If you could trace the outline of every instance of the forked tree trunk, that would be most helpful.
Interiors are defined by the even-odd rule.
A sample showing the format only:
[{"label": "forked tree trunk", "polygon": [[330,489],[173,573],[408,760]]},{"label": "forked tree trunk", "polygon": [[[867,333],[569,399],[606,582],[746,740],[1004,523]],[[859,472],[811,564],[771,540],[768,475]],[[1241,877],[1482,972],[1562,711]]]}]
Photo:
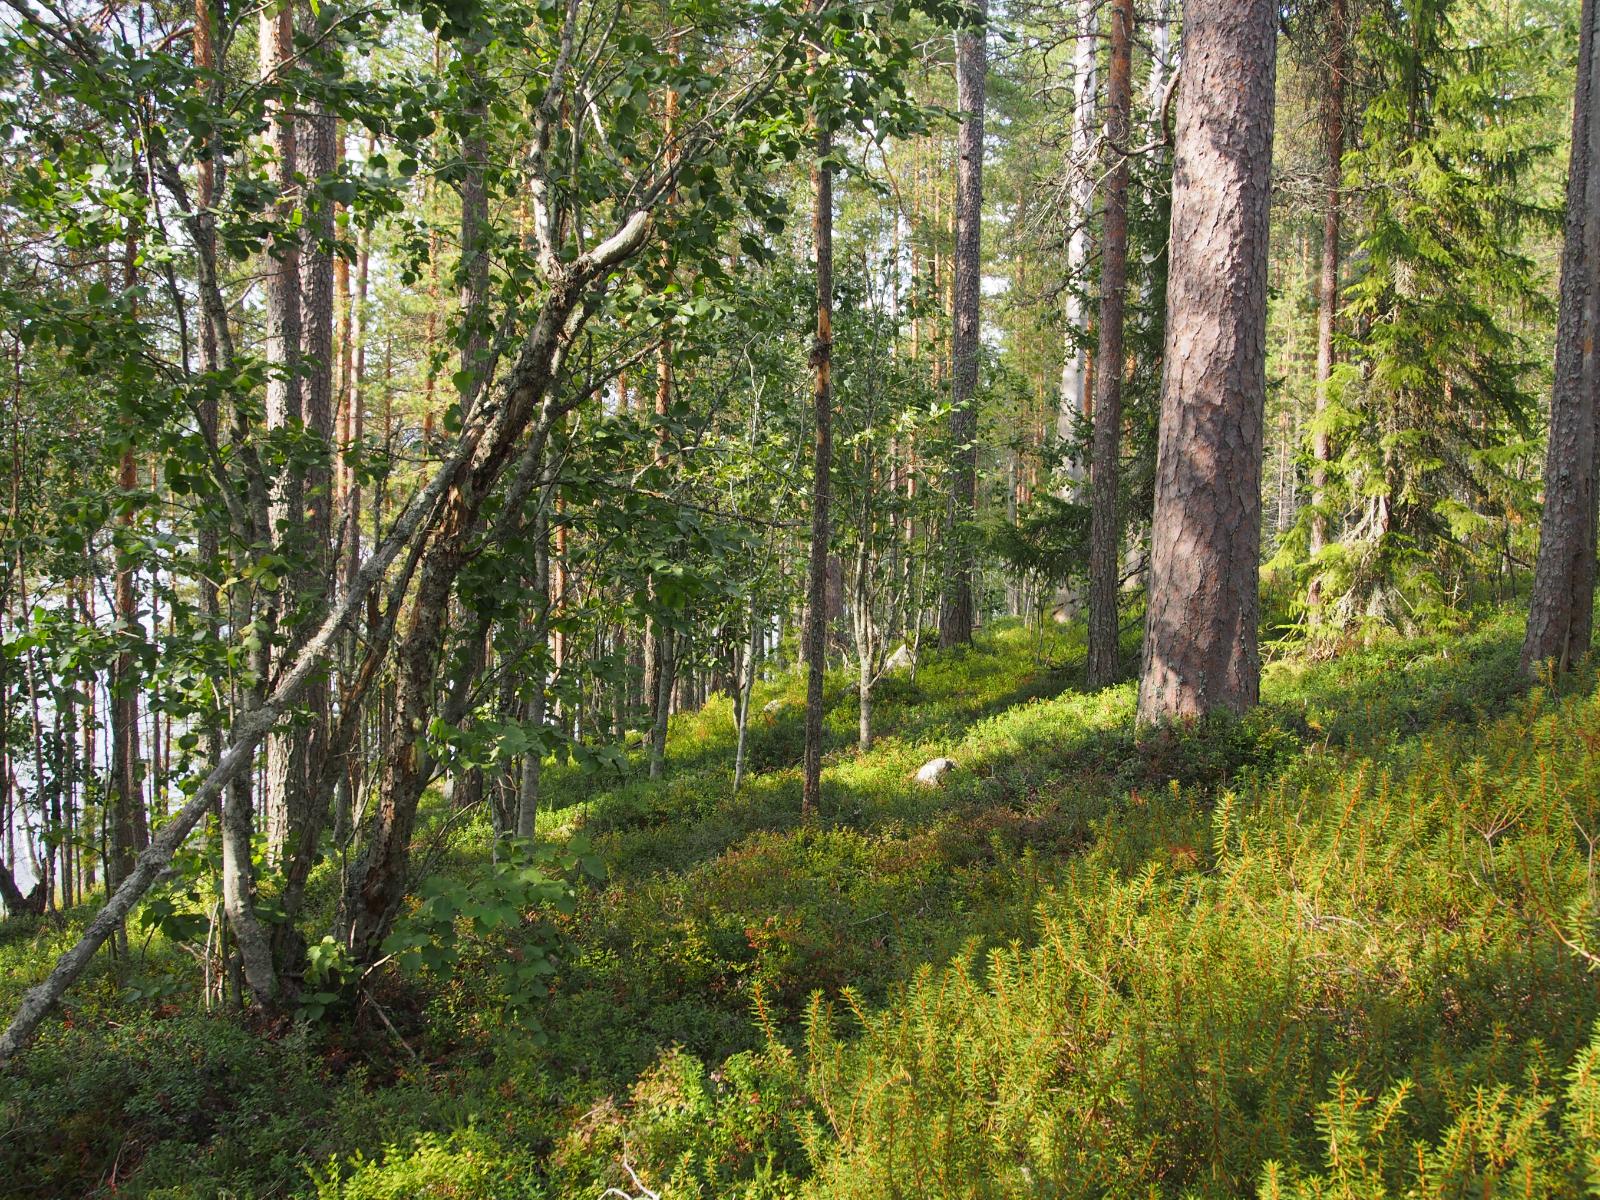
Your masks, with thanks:
[{"label": "forked tree trunk", "polygon": [[1121,446],[1124,321],[1127,279],[1129,162],[1128,145],[1131,129],[1133,0],[1113,0],[1110,11],[1111,35],[1106,104],[1105,140],[1109,169],[1106,176],[1102,244],[1100,312],[1091,471],[1091,517],[1088,596],[1087,686],[1094,689],[1114,683],[1121,672],[1118,617],[1121,527],[1118,500]]},{"label": "forked tree trunk", "polygon": [[956,229],[953,280],[951,440],[954,446],[946,524],[945,573],[939,626],[941,647],[971,643],[974,620],[974,556],[971,531],[976,499],[977,388],[980,342],[980,298],[983,138],[985,100],[987,0],[979,0],[973,9],[980,24],[958,34],[957,103],[963,114],[957,141],[958,159],[955,204]]},{"label": "forked tree trunk", "polygon": [[1523,670],[1533,675],[1549,665],[1559,673],[1572,666],[1590,650],[1596,570],[1597,457],[1600,453],[1596,422],[1596,389],[1600,384],[1600,366],[1596,360],[1596,337],[1600,330],[1600,192],[1600,115],[1594,111],[1596,79],[1600,79],[1600,10],[1595,0],[1583,0],[1570,160],[1551,421],[1544,477],[1544,505],[1539,552],[1521,661]]},{"label": "forked tree trunk", "polygon": [[1222,709],[1239,711],[1256,704],[1259,693],[1258,621],[1269,198],[1275,67],[1276,6],[1269,0],[1192,0],[1185,8],[1182,49],[1184,81],[1177,114],[1170,271],[1147,621],[1138,716],[1146,723]]},{"label": "forked tree trunk", "polygon": [[542,446],[555,420],[580,398],[574,394],[551,399],[550,389],[565,367],[567,353],[595,306],[608,271],[639,251],[651,227],[647,212],[638,211],[614,234],[572,263],[555,266],[548,292],[493,407],[485,411],[483,428],[474,437],[470,458],[457,473],[440,506],[417,568],[417,588],[396,653],[394,699],[388,716],[378,798],[367,827],[362,856],[350,876],[342,902],[341,928],[357,961],[372,962],[398,911],[405,891],[411,837],[422,792],[430,776],[424,739],[454,582],[468,560],[481,513],[516,446],[525,434]]}]

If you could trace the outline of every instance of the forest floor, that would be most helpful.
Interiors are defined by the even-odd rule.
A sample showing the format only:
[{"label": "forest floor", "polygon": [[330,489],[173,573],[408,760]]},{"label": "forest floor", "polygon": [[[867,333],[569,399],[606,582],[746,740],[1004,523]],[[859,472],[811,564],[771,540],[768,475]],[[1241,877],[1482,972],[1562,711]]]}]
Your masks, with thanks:
[{"label": "forest floor", "polygon": [[[800,680],[757,687],[746,784],[732,795],[733,713],[725,699],[673,721],[666,780],[621,779],[614,769],[551,768],[541,834],[559,841],[582,829],[608,870],[556,924],[562,964],[539,1012],[509,1015],[491,969],[469,959],[444,977],[377,985],[387,1025],[335,1003],[320,1021],[263,1032],[198,1007],[195,960],[176,943],[136,928],[125,959],[104,962],[0,1087],[0,1193],[9,1196],[599,1197],[607,1187],[664,1197],[1600,1195],[1600,881],[1600,698],[1587,671],[1555,694],[1521,688],[1515,672],[1520,622],[1493,617],[1470,630],[1271,661],[1260,711],[1134,741],[1132,684],[1083,695],[1081,632],[1001,626],[878,687],[879,742],[867,755],[854,750],[855,700],[843,673],[830,682],[824,804],[811,821],[799,818]],[[0,926],[0,1001],[10,1007],[87,916]],[[486,826],[454,819],[439,802],[419,840],[446,870],[470,878],[485,857]],[[916,768],[937,754],[959,764],[940,787],[918,786]]]}]

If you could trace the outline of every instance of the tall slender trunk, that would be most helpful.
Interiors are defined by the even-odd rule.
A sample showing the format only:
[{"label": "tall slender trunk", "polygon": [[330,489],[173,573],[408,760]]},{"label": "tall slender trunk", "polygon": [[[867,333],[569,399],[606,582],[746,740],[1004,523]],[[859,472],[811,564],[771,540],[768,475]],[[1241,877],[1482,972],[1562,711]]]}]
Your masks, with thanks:
[{"label": "tall slender trunk", "polygon": [[[92,782],[97,777],[97,733],[99,726],[97,711],[97,688],[92,677],[84,695],[84,714],[82,724],[82,776]],[[86,788],[82,826],[85,831],[85,851],[81,859],[81,891],[93,891],[96,884],[94,829],[95,817]],[[95,624],[94,594],[89,583],[91,568],[86,562],[84,575],[79,579],[77,597],[80,619],[86,627],[93,628]]]},{"label": "tall slender trunk", "polygon": [[[1315,381],[1315,407],[1313,441],[1312,508],[1309,536],[1309,554],[1314,561],[1326,546],[1328,533],[1327,504],[1328,465],[1332,456],[1332,439],[1326,425],[1334,356],[1334,336],[1339,306],[1339,276],[1342,203],[1341,186],[1345,136],[1344,125],[1345,81],[1347,70],[1347,28],[1345,0],[1330,0],[1328,11],[1328,34],[1329,70],[1322,100],[1323,133],[1327,157],[1324,196]],[[1314,615],[1320,611],[1322,600],[1322,578],[1316,573],[1309,586],[1308,605]]]},{"label": "tall slender trunk", "polygon": [[[299,243],[294,232],[280,232],[269,240],[264,268],[265,359],[268,373],[265,416],[268,433],[288,434],[304,420],[300,374],[302,327]],[[279,860],[287,840],[292,797],[304,792],[305,763],[300,740],[293,731],[275,731],[267,740],[263,812],[270,858]],[[274,97],[269,104],[267,147],[271,159],[270,180],[278,195],[274,217],[284,228],[291,222],[296,206],[296,174],[300,167],[295,116],[283,99]],[[269,503],[270,540],[296,558],[301,552],[305,476],[299,467],[288,467],[271,472]],[[294,61],[294,4],[287,0],[260,10],[259,68],[262,81],[272,86]],[[278,591],[264,596],[265,610],[258,618],[274,638],[294,599],[294,588],[284,579]]]},{"label": "tall slender trunk", "polygon": [[[113,543],[114,568],[113,617],[119,648],[111,675],[112,799],[111,843],[107,874],[109,885],[114,888],[129,874],[135,853],[141,848],[140,830],[145,828],[143,797],[140,776],[138,677],[133,642],[140,633],[137,610],[135,567],[128,550]],[[122,498],[117,524],[130,542],[134,525],[134,503],[132,495],[139,483],[132,444],[124,448],[119,464],[118,485]],[[124,250],[123,285],[131,304],[137,284],[138,239],[130,233]]]},{"label": "tall slender trunk", "polygon": [[[551,601],[549,535],[549,521],[544,508],[544,489],[540,488],[538,501],[539,507],[534,519],[534,569],[532,601],[535,607],[531,653],[534,669],[533,685],[527,703],[526,718],[529,725],[542,733],[546,721],[548,656]],[[516,836],[529,840],[535,836],[543,755],[542,745],[536,741],[523,758],[518,797]]]},{"label": "tall slender trunk", "polygon": [[[334,585],[332,546],[334,412],[334,204],[327,196],[312,190],[304,203],[305,244],[300,258],[300,384],[304,427],[321,448],[307,468],[303,484],[303,565],[293,573],[293,618],[280,654],[289,656],[302,645],[308,633],[306,614],[319,611]],[[327,671],[309,680],[303,696],[304,713],[298,727],[269,741],[269,763],[275,751],[286,756],[283,794],[273,796],[271,832],[282,840],[268,843],[270,856],[283,864],[285,878],[281,904],[288,919],[276,927],[280,963],[299,957],[292,920],[298,914],[330,808],[331,797],[318,786],[330,734],[331,690]],[[338,163],[338,128],[335,116],[318,101],[297,123],[296,166],[313,189],[336,172]],[[315,32],[332,14],[325,7],[318,16],[306,15]]]},{"label": "tall slender trunk", "polygon": [[[832,350],[833,214],[830,117],[819,110],[812,115],[817,150],[812,172],[813,194],[813,234],[816,281],[816,331],[810,357],[813,374],[813,466],[810,546],[802,644],[807,677],[804,735],[802,814],[814,813],[820,803],[825,661],[828,619],[827,579],[831,525],[832,406],[831,357]],[[813,49],[808,70],[815,76],[820,67]],[[819,8],[818,0],[812,0],[812,12]]]},{"label": "tall slender trunk", "polygon": [[[651,779],[659,778],[664,770],[668,721],[675,669],[672,648],[673,631],[652,615],[646,622],[643,650],[644,689],[649,721],[648,773]],[[659,470],[665,467],[668,455],[668,419],[672,402],[674,377],[671,340],[663,336],[657,347],[657,385],[655,398],[656,436],[655,465]],[[652,602],[658,594],[653,576],[647,584]],[[669,102],[668,113],[669,117],[675,106]]]},{"label": "tall slender trunk", "polygon": [[1191,0],[1186,7],[1182,49],[1185,83],[1178,105],[1168,306],[1147,621],[1138,716],[1147,722],[1223,709],[1238,711],[1257,703],[1259,691],[1258,625],[1268,228],[1275,68],[1276,6],[1269,0]]},{"label": "tall slender trunk", "polygon": [[474,33],[463,48],[464,75],[472,90],[465,109],[467,131],[460,140],[462,156],[459,287],[463,331],[460,356],[461,382],[459,397],[462,417],[469,415],[487,384],[489,337],[487,305],[490,271],[488,240],[490,235],[488,202],[485,173],[489,156],[488,142],[483,132],[487,124],[484,80],[478,66],[483,51],[481,38]]},{"label": "tall slender trunk", "polygon": [[[356,281],[350,303],[347,341],[341,354],[349,369],[341,410],[340,448],[346,454],[358,449],[364,440],[367,299],[371,232],[363,227],[357,232]],[[361,558],[362,535],[361,530],[362,485],[355,466],[342,466],[341,509],[343,564],[340,583],[340,594],[347,594],[354,585]],[[363,753],[348,754],[335,789],[333,838],[337,847],[347,846],[353,829],[354,807],[362,776]],[[347,633],[342,651],[343,677],[348,678],[354,670],[358,636],[353,629]],[[358,731],[355,737],[355,747],[360,750],[363,735]],[[369,135],[368,150],[369,157],[373,143]]]},{"label": "tall slender trunk", "polygon": [[1583,0],[1570,160],[1551,420],[1544,477],[1544,512],[1528,622],[1521,658],[1523,670],[1533,675],[1549,664],[1563,672],[1589,652],[1596,573],[1597,458],[1600,454],[1595,398],[1600,379],[1595,340],[1600,333],[1600,285],[1595,276],[1600,263],[1600,115],[1595,112],[1595,90],[1600,73],[1600,3]]},{"label": "tall slender trunk", "polygon": [[[1068,169],[1071,174],[1068,213],[1069,225],[1066,268],[1066,340],[1056,424],[1057,439],[1065,440],[1073,435],[1077,420],[1085,415],[1087,362],[1083,339],[1087,324],[1087,309],[1083,297],[1083,281],[1090,255],[1090,218],[1093,206],[1095,169],[1090,159],[1090,148],[1094,137],[1097,90],[1098,11],[1102,0],[1080,0],[1073,70],[1074,100]],[[1081,465],[1069,461],[1067,493],[1081,478]]]},{"label": "tall slender trunk", "polygon": [[655,672],[653,678],[654,691],[650,701],[653,716],[650,729],[648,774],[650,779],[659,779],[664,771],[666,745],[676,672],[675,648],[676,640],[672,630],[657,627],[653,640],[656,657]]},{"label": "tall slender trunk", "polygon": [[1129,160],[1132,92],[1131,63],[1133,0],[1112,0],[1110,52],[1106,101],[1105,150],[1109,166],[1106,177],[1102,243],[1100,312],[1091,472],[1091,516],[1088,595],[1087,686],[1097,688],[1112,684],[1121,673],[1118,612],[1121,529],[1118,491],[1120,474],[1124,325],[1127,283]]},{"label": "tall slender trunk", "polygon": [[[371,238],[369,229],[363,228],[357,234],[356,278],[351,317],[352,375],[348,401],[346,446],[359,449],[365,434],[365,410],[367,399],[366,376],[369,271]],[[357,471],[352,467],[347,469],[343,508],[345,559],[344,587],[347,591],[352,584],[360,564],[362,487]],[[368,155],[373,150],[373,141],[368,138]]]},{"label": "tall slender trunk", "polygon": [[954,445],[946,523],[945,574],[940,617],[940,645],[946,648],[971,642],[974,619],[974,551],[971,527],[975,515],[977,438],[977,386],[980,345],[980,310],[983,140],[985,97],[987,0],[979,0],[973,8],[980,24],[957,35],[957,103],[963,114],[957,141],[958,159],[955,204],[956,231],[953,266],[951,439]]},{"label": "tall slender trunk", "polygon": [[868,539],[862,535],[856,556],[852,611],[857,656],[858,750],[862,754],[870,750],[872,744],[873,688],[875,680],[876,641],[868,578],[870,569],[871,557]]},{"label": "tall slender trunk", "polygon": [[[670,685],[663,690],[662,679],[669,657],[666,647],[672,632],[652,615],[646,622],[642,647],[643,663],[643,687],[650,731],[650,777],[659,777],[664,759],[665,724],[661,710],[661,696],[670,694]],[[654,403],[656,430],[655,467],[659,470],[665,467],[668,456],[668,424],[674,385],[672,346],[670,338],[663,336],[656,348],[656,389]],[[646,585],[652,602],[658,594],[653,575]],[[659,742],[655,730],[662,730]]]},{"label": "tall slender trunk", "polygon": [[[462,420],[469,417],[488,382],[489,362],[488,300],[489,270],[488,240],[490,235],[485,173],[489,150],[484,132],[486,115],[485,82],[478,66],[483,54],[483,38],[474,31],[463,44],[461,58],[463,73],[469,89],[465,104],[467,120],[460,140],[461,178],[460,255],[456,271],[460,311],[459,368],[455,376],[459,414]],[[474,766],[449,781],[450,802],[461,809],[477,804],[485,792],[486,780],[483,768]],[[469,688],[486,663],[487,628],[473,634],[477,642],[471,649],[460,685]]]},{"label": "tall slender trunk", "polygon": [[[649,775],[658,779],[664,768],[667,721],[663,698],[671,695],[670,680],[663,687],[663,673],[669,673],[671,631],[664,628],[657,619],[651,617],[646,620],[643,639],[643,688],[649,721]],[[674,394],[673,344],[665,331],[656,347],[656,389],[654,403],[656,422],[656,450],[654,464],[658,471],[666,466],[668,447],[668,419]],[[665,155],[670,162],[675,159],[674,141],[679,105],[677,90],[668,88],[663,99],[663,139],[666,144]],[[652,602],[657,594],[653,575],[646,585]],[[675,34],[671,43],[671,52],[676,58],[679,42]],[[667,198],[669,206],[676,198],[675,186]]]}]

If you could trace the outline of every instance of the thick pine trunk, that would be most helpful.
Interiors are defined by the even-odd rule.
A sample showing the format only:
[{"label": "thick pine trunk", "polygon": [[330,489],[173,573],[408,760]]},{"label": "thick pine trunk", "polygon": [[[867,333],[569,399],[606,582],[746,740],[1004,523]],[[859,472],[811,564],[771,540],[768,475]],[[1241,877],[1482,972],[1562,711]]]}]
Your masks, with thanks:
[{"label": "thick pine trunk", "polygon": [[1557,672],[1568,669],[1588,652],[1591,643],[1596,567],[1597,432],[1596,389],[1600,382],[1595,343],[1600,326],[1600,283],[1594,278],[1600,259],[1600,116],[1594,112],[1596,79],[1600,73],[1600,10],[1595,0],[1584,0],[1570,159],[1551,420],[1544,477],[1544,501],[1540,547],[1522,656],[1523,670],[1534,675],[1550,664]]},{"label": "thick pine trunk", "polygon": [[[946,524],[945,573],[939,628],[941,647],[970,644],[974,622],[974,557],[972,532],[976,496],[977,386],[979,364],[983,139],[986,74],[985,23],[958,34],[957,61],[957,103],[963,115],[957,141],[956,224],[953,271],[951,440],[954,446]],[[981,0],[973,7],[980,23],[987,20],[987,0]]]},{"label": "thick pine trunk", "polygon": [[1178,104],[1168,307],[1152,540],[1152,558],[1139,713],[1142,722],[1251,707],[1259,695],[1258,613],[1270,170],[1274,96],[1276,8],[1269,0],[1192,0],[1185,10],[1182,51],[1184,83]]},{"label": "thick pine trunk", "polygon": [[1087,685],[1093,689],[1114,683],[1121,672],[1117,602],[1119,587],[1121,527],[1118,502],[1121,444],[1124,322],[1127,274],[1129,163],[1127,153],[1131,127],[1131,57],[1133,0],[1114,0],[1110,10],[1111,34],[1105,124],[1107,171],[1102,237],[1101,294],[1091,470],[1091,517],[1088,596]]}]

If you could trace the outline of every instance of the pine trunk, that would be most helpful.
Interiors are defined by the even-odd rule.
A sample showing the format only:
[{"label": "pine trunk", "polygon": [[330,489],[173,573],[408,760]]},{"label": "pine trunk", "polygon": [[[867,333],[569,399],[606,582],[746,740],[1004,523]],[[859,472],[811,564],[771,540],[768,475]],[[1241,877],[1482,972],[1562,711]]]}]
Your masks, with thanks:
[{"label": "pine trunk", "polygon": [[[1344,146],[1344,118],[1347,28],[1344,0],[1331,0],[1329,8],[1329,63],[1328,88],[1323,98],[1324,137],[1327,155],[1320,276],[1315,386],[1315,424],[1313,436],[1312,502],[1309,553],[1314,561],[1327,544],[1327,466],[1332,456],[1332,439],[1325,426],[1334,356],[1334,336],[1339,304],[1339,276],[1342,203],[1341,187]],[[1313,576],[1307,599],[1313,614],[1320,610],[1322,594],[1321,576]]]},{"label": "pine trunk", "polygon": [[1274,98],[1276,7],[1268,0],[1194,0],[1186,7],[1182,51],[1184,86],[1178,102],[1168,306],[1152,539],[1152,560],[1139,714],[1143,722],[1251,707],[1259,697],[1258,621],[1270,168]]},{"label": "pine trunk", "polygon": [[1572,666],[1590,650],[1596,570],[1596,460],[1600,452],[1595,401],[1600,374],[1596,360],[1596,336],[1600,326],[1600,284],[1595,279],[1600,253],[1600,116],[1594,112],[1594,89],[1600,73],[1600,7],[1595,0],[1584,0],[1570,158],[1553,395],[1545,472],[1541,538],[1522,658],[1523,670],[1533,675],[1550,666],[1559,673]]},{"label": "pine trunk", "polygon": [[[332,539],[333,481],[331,450],[334,440],[334,213],[332,201],[314,192],[305,201],[304,245],[300,264],[300,384],[304,427],[323,449],[306,470],[303,494],[304,512],[297,515],[303,560],[288,600],[296,611],[317,609],[333,587]],[[332,803],[317,785],[328,743],[331,703],[328,673],[310,679],[303,697],[305,715],[295,729],[268,744],[288,754],[283,795],[274,795],[274,830],[282,841],[268,846],[271,856],[284,864],[283,910],[291,919],[297,915]],[[334,175],[338,165],[337,120],[319,103],[297,123],[297,166],[311,186]],[[307,624],[297,616],[285,634],[286,655],[298,650],[308,633]],[[298,950],[288,949],[286,939],[294,939],[291,922],[278,926],[281,961],[298,957]]]},{"label": "pine trunk", "polygon": [[[1057,439],[1065,441],[1073,436],[1078,421],[1085,414],[1087,359],[1082,340],[1088,322],[1081,286],[1090,255],[1090,219],[1094,193],[1094,172],[1090,159],[1097,91],[1096,55],[1098,46],[1098,13],[1101,0],[1081,0],[1073,70],[1074,104],[1068,170],[1073,173],[1069,191],[1066,279],[1066,340],[1056,426]],[[1068,484],[1062,494],[1067,497],[1081,477],[1081,464],[1068,462]]]},{"label": "pine trunk", "polygon": [[[283,232],[270,238],[263,272],[265,339],[267,378],[265,415],[268,434],[287,434],[302,422],[304,415],[299,374],[302,333],[300,251],[294,232]],[[279,862],[289,836],[290,807],[304,790],[305,760],[301,740],[292,730],[276,731],[267,739],[263,818],[267,835],[269,861]],[[266,148],[271,156],[270,183],[278,191],[274,219],[287,228],[296,210],[296,174],[300,167],[295,116],[281,97],[270,102]],[[304,478],[299,469],[289,468],[271,473],[268,514],[270,542],[297,557],[303,520]],[[262,9],[259,27],[260,74],[264,84],[273,85],[294,60],[294,5],[286,2]],[[294,590],[285,579],[277,591],[264,594],[262,622],[274,635],[294,603]]]},{"label": "pine trunk", "polygon": [[1107,687],[1121,675],[1118,616],[1121,529],[1118,500],[1121,442],[1124,321],[1127,271],[1129,164],[1127,151],[1131,127],[1131,59],[1133,0],[1114,0],[1110,11],[1111,33],[1105,124],[1106,153],[1108,159],[1103,220],[1100,311],[1091,472],[1091,517],[1088,596],[1087,685],[1091,688]]},{"label": "pine trunk", "polygon": [[975,513],[977,434],[977,384],[979,367],[983,137],[985,98],[987,0],[979,0],[973,9],[980,24],[957,35],[957,104],[964,115],[958,136],[958,159],[955,204],[956,231],[953,270],[952,371],[952,407],[950,429],[954,459],[951,470],[946,535],[944,592],[940,615],[940,643],[944,648],[971,643],[974,620],[974,555],[971,528]]}]

